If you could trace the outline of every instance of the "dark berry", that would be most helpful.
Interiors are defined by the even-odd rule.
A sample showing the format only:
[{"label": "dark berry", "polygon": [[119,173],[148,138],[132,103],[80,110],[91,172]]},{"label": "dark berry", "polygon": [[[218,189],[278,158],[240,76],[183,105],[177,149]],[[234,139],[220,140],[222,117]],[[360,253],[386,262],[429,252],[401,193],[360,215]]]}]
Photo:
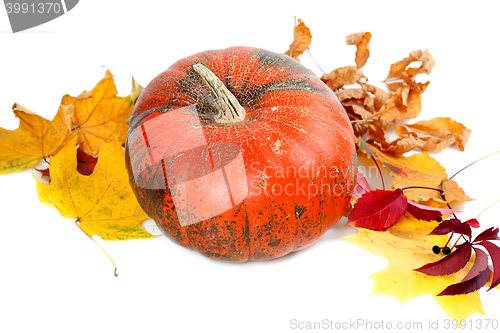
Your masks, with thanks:
[{"label": "dark berry", "polygon": [[441,248],[437,245],[433,246],[432,250],[435,254],[439,254],[441,252]]},{"label": "dark berry", "polygon": [[444,247],[442,250],[443,254],[447,255],[451,253],[451,249],[448,247]]},{"label": "dark berry", "polygon": [[442,216],[437,216],[436,219],[437,222],[442,222],[443,220]]}]

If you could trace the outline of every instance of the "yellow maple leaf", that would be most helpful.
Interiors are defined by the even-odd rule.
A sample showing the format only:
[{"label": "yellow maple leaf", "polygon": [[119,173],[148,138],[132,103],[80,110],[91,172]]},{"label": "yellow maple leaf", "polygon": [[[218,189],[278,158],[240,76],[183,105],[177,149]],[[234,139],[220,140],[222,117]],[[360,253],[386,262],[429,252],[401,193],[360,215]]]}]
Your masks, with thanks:
[{"label": "yellow maple leaf", "polygon": [[476,313],[485,314],[477,291],[465,295],[443,296],[436,296],[449,285],[460,282],[470,269],[473,262],[473,257],[465,268],[456,273],[443,276],[430,276],[413,270],[425,264],[439,260],[443,255],[437,255],[432,252],[432,247],[437,244],[445,244],[448,238],[447,236],[427,236],[439,223],[415,219],[411,214],[407,213],[399,219],[395,225],[383,232],[359,228],[357,234],[348,236],[343,239],[389,259],[388,266],[371,277],[374,281],[374,289],[372,295],[378,294],[396,297],[402,304],[421,295],[431,294],[447,315],[452,318],[458,320],[468,318],[471,314]]},{"label": "yellow maple leaf", "polygon": [[126,122],[132,111],[134,105],[134,101],[131,96],[123,97],[118,97],[116,87],[112,75],[108,69],[103,79],[89,92],[85,91],[76,98],[66,95],[61,104],[61,108],[63,111],[67,122],[72,131],[79,134],[79,139],[78,143],[82,145],[84,152],[95,157],[100,149],[101,142],[109,142],[117,138],[122,145],[125,141],[129,127]]},{"label": "yellow maple leaf", "polygon": [[141,224],[148,217],[139,205],[130,186],[125,165],[124,153],[120,143],[116,140],[106,143],[102,143],[97,163],[92,174],[86,177],[77,172],[77,138],[74,138],[57,154],[50,159],[50,173],[51,181],[48,185],[37,179],[37,190],[40,201],[54,207],[65,217],[76,219],[83,230],[90,236],[97,235],[105,240],[121,240],[156,237],[145,231]]},{"label": "yellow maple leaf", "polygon": [[133,102],[135,103],[140,96],[144,90],[146,88],[142,87],[132,76],[132,92],[130,96]]},{"label": "yellow maple leaf", "polygon": [[19,128],[15,130],[7,130],[0,127],[0,174],[6,174],[23,170],[36,164],[40,159],[48,157],[56,153],[67,143],[71,136],[64,120],[64,116],[62,112],[58,112],[52,121],[47,120],[22,105],[14,104],[13,109],[15,116],[19,118],[20,122]]}]

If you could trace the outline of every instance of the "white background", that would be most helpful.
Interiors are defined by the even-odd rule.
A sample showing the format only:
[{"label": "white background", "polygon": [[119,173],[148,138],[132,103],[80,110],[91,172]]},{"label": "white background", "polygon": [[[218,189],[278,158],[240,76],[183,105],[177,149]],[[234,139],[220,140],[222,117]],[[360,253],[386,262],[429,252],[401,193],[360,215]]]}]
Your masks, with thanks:
[{"label": "white background", "polygon": [[[429,88],[423,96],[423,110],[419,119],[448,116],[464,124],[473,131],[464,153],[452,148],[434,155],[451,174],[477,159],[500,149],[498,142],[499,43],[498,7],[495,1],[411,1],[249,1],[238,4],[234,1],[110,1],[84,0],[65,16],[24,32],[11,34],[6,11],[0,7],[0,127],[16,129],[19,123],[10,110],[14,103],[20,103],[49,119],[55,115],[63,94],[75,95],[92,88],[104,76],[105,66],[114,74],[120,97],[130,94],[131,76],[144,86],[159,73],[181,58],[204,50],[246,45],[284,53],[293,39],[294,16],[303,19],[313,34],[311,51],[325,72],[354,63],[355,46],[345,46],[345,36],[355,32],[368,31],[372,32],[371,55],[363,71],[372,81],[381,81],[386,77],[390,64],[407,56],[409,51],[428,48],[436,60]],[[356,231],[343,227],[344,219],[308,249],[273,261],[236,264],[212,261],[194,252],[175,245],[163,236],[155,239],[120,242],[105,242],[96,237],[117,263],[119,276],[114,278],[109,260],[75,225],[73,220],[62,218],[57,211],[39,202],[32,170],[0,177],[0,332],[294,332],[290,325],[292,318],[302,322],[327,320],[339,322],[362,319],[374,322],[423,322],[424,332],[429,322],[438,320],[443,329],[447,316],[429,295],[421,297],[401,306],[394,297],[370,296],[373,284],[369,277],[387,264],[386,260],[338,238]],[[498,175],[499,154],[483,161],[454,178],[475,201],[459,207],[463,218],[472,218],[500,197]],[[480,293],[487,317],[500,321],[499,290]],[[484,227],[499,225],[500,204],[488,210],[479,220]],[[302,63],[322,75],[307,53],[301,56]],[[153,233],[160,233],[149,219],[144,225]],[[485,318],[475,313],[473,320]]]}]

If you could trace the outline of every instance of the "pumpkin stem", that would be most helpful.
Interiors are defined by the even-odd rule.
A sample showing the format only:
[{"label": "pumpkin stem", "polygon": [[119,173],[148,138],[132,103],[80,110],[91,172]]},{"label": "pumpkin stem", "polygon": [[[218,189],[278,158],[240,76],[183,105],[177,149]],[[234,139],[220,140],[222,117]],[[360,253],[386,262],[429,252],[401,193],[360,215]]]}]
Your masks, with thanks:
[{"label": "pumpkin stem", "polygon": [[219,107],[219,114],[214,117],[214,118],[217,123],[226,124],[236,123],[245,119],[246,111],[240,104],[236,98],[213,72],[204,65],[199,63],[193,65],[193,69],[200,75],[213,93]]}]

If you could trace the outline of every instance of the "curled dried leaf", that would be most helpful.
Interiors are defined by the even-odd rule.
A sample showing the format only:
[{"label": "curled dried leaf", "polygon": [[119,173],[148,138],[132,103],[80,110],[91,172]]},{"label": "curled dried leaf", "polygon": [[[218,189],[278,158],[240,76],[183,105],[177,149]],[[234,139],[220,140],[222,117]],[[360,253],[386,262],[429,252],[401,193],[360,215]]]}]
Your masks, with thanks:
[{"label": "curled dried leaf", "polygon": [[413,61],[421,61],[421,66],[417,68],[408,68],[406,71],[409,77],[414,77],[415,75],[424,73],[426,74],[430,74],[435,64],[435,60],[430,53],[428,49],[424,50],[426,51],[418,50],[410,52],[410,57],[412,57]]},{"label": "curled dried leaf", "polygon": [[370,118],[372,114],[367,108],[367,107],[360,104],[354,101],[350,101],[346,102],[343,102],[342,104],[346,110],[348,114],[352,115],[353,114],[358,115],[361,119],[365,120]]},{"label": "curled dried leaf", "polygon": [[459,149],[463,151],[471,133],[471,130],[467,129],[464,125],[450,118],[446,117],[437,117],[430,120],[424,121],[420,121],[414,124],[405,126],[416,131],[420,133],[430,135],[444,139],[450,138],[451,144],[457,145]]},{"label": "curled dried leaf", "polygon": [[409,119],[416,118],[419,114],[422,107],[420,93],[412,89],[410,85],[404,85],[397,90],[394,94],[390,94],[387,101],[380,112],[380,116],[384,117],[387,122],[393,121],[397,119]]},{"label": "curled dried leaf", "polygon": [[357,83],[367,92],[373,94],[374,100],[374,104],[376,111],[378,111],[387,103],[389,96],[389,94],[384,90],[371,84],[361,82]]},{"label": "curled dried leaf", "polygon": [[363,72],[359,70],[354,66],[347,66],[338,68],[331,72],[327,74],[323,74],[321,80],[330,87],[334,91],[341,88],[345,85],[352,85],[359,82],[362,78],[366,78]]},{"label": "curled dried leaf", "polygon": [[284,53],[289,56],[290,56],[298,61],[298,56],[302,54],[306,50],[307,50],[312,40],[312,36],[310,30],[301,19],[298,19],[299,24],[295,26],[294,31],[294,41],[290,44],[289,49]]},{"label": "curled dried leaf", "polygon": [[[386,79],[386,81],[389,79],[401,79],[409,83],[408,79],[414,77],[415,75],[423,73],[430,74],[435,64],[435,60],[427,49],[425,51],[419,50],[413,51],[409,53],[410,56],[399,61],[391,65],[389,73]],[[416,61],[421,62],[421,66],[417,68],[407,68],[411,63]]]},{"label": "curled dried leaf", "polygon": [[366,63],[370,55],[369,47],[369,43],[372,37],[371,32],[359,32],[350,35],[346,37],[346,45],[356,45],[357,50],[356,53],[355,62],[358,69],[362,68]]},{"label": "curled dried leaf", "polygon": [[436,152],[444,149],[454,143],[454,139],[452,135],[445,136],[443,139],[438,139],[431,137],[420,137],[417,133],[410,131],[403,125],[394,125],[395,134],[400,138],[389,142],[386,136],[381,136],[381,130],[375,131],[375,128],[370,128],[370,138],[379,143],[382,151],[397,155],[402,154],[417,148],[423,151]]}]

